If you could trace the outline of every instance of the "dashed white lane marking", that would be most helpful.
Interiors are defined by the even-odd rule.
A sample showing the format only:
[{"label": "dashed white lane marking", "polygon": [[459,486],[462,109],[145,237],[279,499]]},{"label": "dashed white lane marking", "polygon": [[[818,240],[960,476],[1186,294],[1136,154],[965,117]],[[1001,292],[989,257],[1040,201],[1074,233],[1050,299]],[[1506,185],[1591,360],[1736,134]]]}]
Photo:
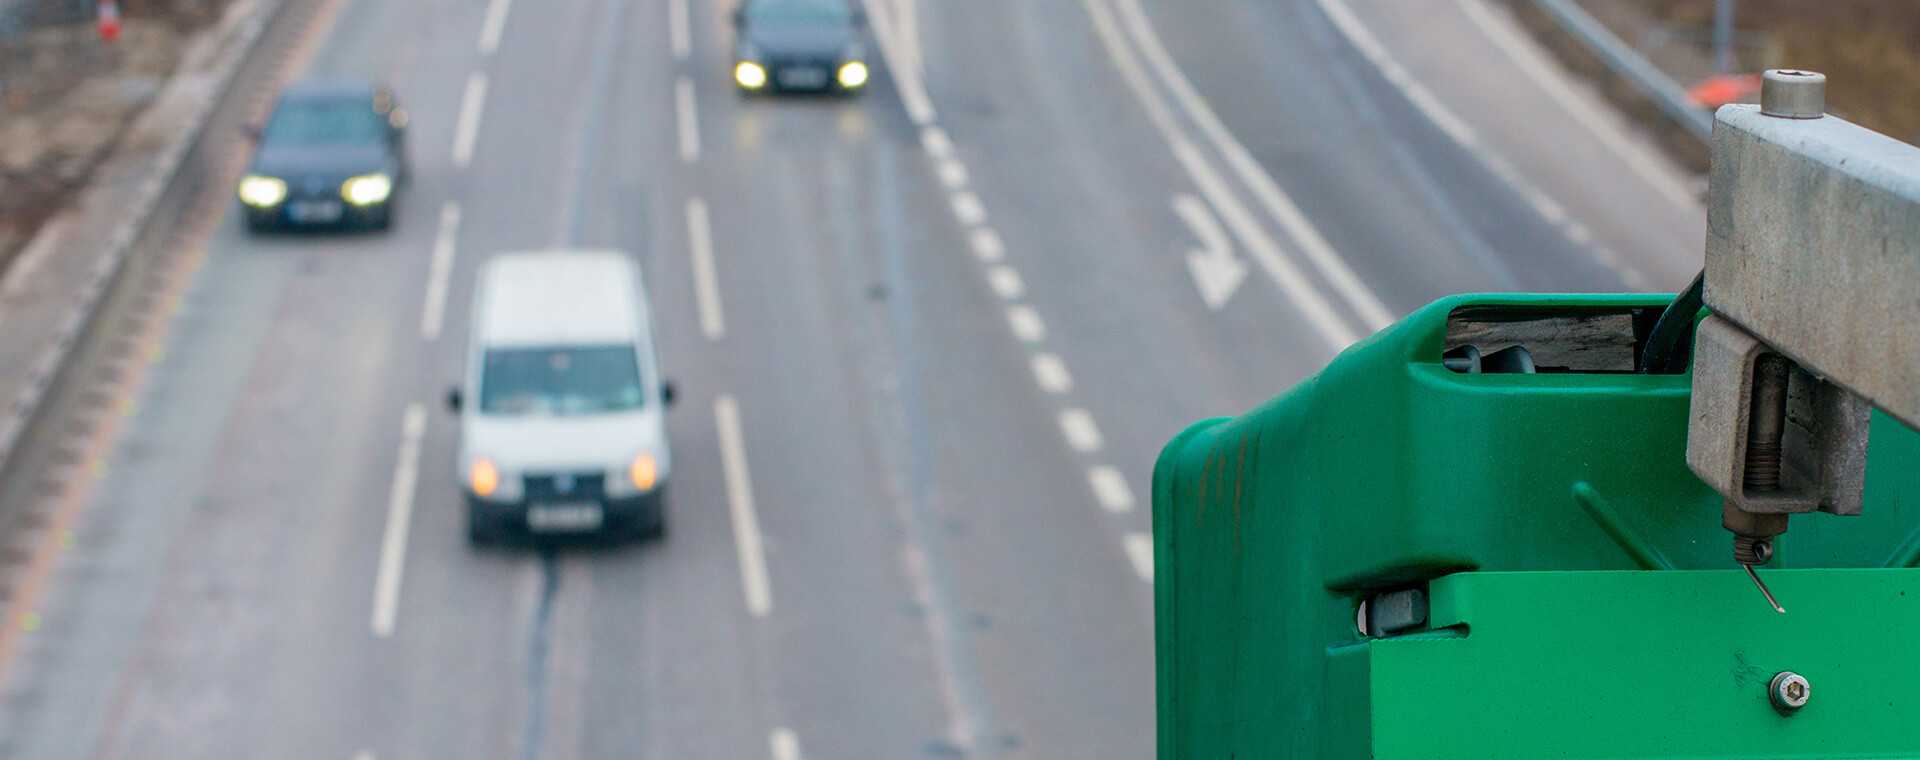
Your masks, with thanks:
[{"label": "dashed white lane marking", "polygon": [[1525,194],[1528,201],[1543,218],[1554,224],[1561,224],[1567,222],[1568,214],[1563,206],[1541,192],[1529,192]]},{"label": "dashed white lane marking", "polygon": [[1051,394],[1064,394],[1072,391],[1072,379],[1066,364],[1056,355],[1045,352],[1034,354],[1031,359],[1031,366],[1037,383],[1042,390]]},{"label": "dashed white lane marking", "polygon": [[1027,343],[1037,343],[1044,340],[1046,333],[1044,323],[1035,310],[1028,306],[1022,304],[1008,307],[1007,314],[1009,324],[1017,339]]},{"label": "dashed white lane marking", "polygon": [[685,163],[692,163],[698,160],[701,148],[697,117],[697,107],[693,85],[690,79],[683,75],[676,80],[675,87],[676,110],[678,125],[678,138],[679,157]]},{"label": "dashed white lane marking", "polygon": [[802,756],[796,734],[789,728],[781,727],[773,730],[769,736],[770,748],[772,760],[801,760]]},{"label": "dashed white lane marking", "polygon": [[512,0],[491,0],[487,9],[479,41],[479,49],[482,54],[489,55],[496,51],[500,43]]},{"label": "dashed white lane marking", "polygon": [[986,216],[986,209],[977,195],[969,191],[961,191],[952,194],[952,207],[957,219],[966,227],[974,227],[984,223]]},{"label": "dashed white lane marking", "polygon": [[950,158],[941,161],[938,165],[937,172],[942,183],[949,191],[958,191],[967,185],[969,177],[968,172],[964,164],[955,159]]},{"label": "dashed white lane marking", "polygon": [[973,230],[970,234],[970,247],[977,258],[982,262],[991,263],[1000,261],[1005,256],[1005,246],[1000,236],[990,227],[980,227]]},{"label": "dashed white lane marking", "polygon": [[723,310],[713,255],[710,220],[707,205],[698,197],[687,200],[686,212],[691,265],[700,324],[703,334],[710,340],[718,340],[724,337],[725,330]]},{"label": "dashed white lane marking", "polygon": [[373,635],[380,638],[390,637],[394,631],[405,561],[405,556],[418,472],[418,463],[426,419],[424,407],[417,401],[407,407],[403,416],[401,441],[390,491],[388,517],[380,550],[370,625]]},{"label": "dashed white lane marking", "polygon": [[1240,239],[1254,259],[1334,352],[1345,348],[1363,334],[1348,324],[1326,297],[1281,250],[1240,199],[1231,192],[1225,179],[1215,170],[1174,119],[1169,106],[1160,95],[1103,0],[1081,0],[1110,59],[1190,178]]},{"label": "dashed white lane marking", "polygon": [[455,167],[464,168],[471,162],[488,87],[488,80],[486,74],[475,72],[468,79],[457,122],[452,154]]},{"label": "dashed white lane marking", "polygon": [[1087,475],[1089,484],[1101,506],[1110,513],[1129,513],[1134,507],[1134,497],[1121,472],[1111,466],[1101,465],[1089,469]]},{"label": "dashed white lane marking", "polygon": [[676,60],[683,61],[690,56],[690,27],[687,0],[668,0],[669,28],[671,51]]},{"label": "dashed white lane marking", "polygon": [[755,507],[737,404],[731,396],[724,394],[715,399],[715,416],[731,518],[746,606],[753,617],[766,617],[771,610],[773,602],[765,561],[763,543]]},{"label": "dashed white lane marking", "polygon": [[1092,416],[1084,409],[1070,408],[1059,412],[1058,423],[1070,446],[1077,451],[1083,453],[1091,453],[1099,451],[1103,445],[1103,438]]},{"label": "dashed white lane marking", "polygon": [[922,127],[920,134],[920,139],[924,150],[932,157],[936,159],[946,159],[952,155],[954,148],[953,142],[944,130],[937,126],[930,125]]},{"label": "dashed white lane marking", "polygon": [[1024,292],[1024,284],[1018,272],[1010,267],[1003,265],[994,265],[987,271],[990,285],[996,294],[1005,300],[1013,300],[1019,298]]},{"label": "dashed white lane marking", "polygon": [[433,248],[421,325],[422,338],[431,341],[440,336],[456,250],[456,240],[461,217],[461,208],[457,202],[447,201],[443,207]]},{"label": "dashed white lane marking", "polygon": [[1124,549],[1138,576],[1144,581],[1150,583],[1154,582],[1154,554],[1151,534],[1134,532],[1127,534],[1123,539]]},{"label": "dashed white lane marking", "polygon": [[1509,22],[1496,16],[1481,0],[1457,0],[1466,16],[1514,62],[1516,66],[1606,147],[1621,158],[1670,202],[1684,208],[1697,206],[1699,201],[1673,172],[1643,146],[1625,134],[1612,114],[1603,113],[1573,89],[1565,77],[1548,73],[1559,71],[1559,64],[1551,60],[1532,42],[1523,38]]},{"label": "dashed white lane marking", "polygon": [[1278,221],[1312,264],[1363,322],[1364,332],[1382,329],[1393,322],[1393,314],[1363,282],[1299,208],[1219,118],[1169,54],[1137,0],[1118,0],[1116,5],[1145,58],[1231,168],[1273,218]]},{"label": "dashed white lane marking", "polygon": [[1577,222],[1573,222],[1564,226],[1564,232],[1569,239],[1576,244],[1584,246],[1592,242],[1593,238],[1591,231],[1584,225]]},{"label": "dashed white lane marking", "polygon": [[352,760],[375,760],[375,757],[371,751],[363,750],[356,753],[352,756]]}]

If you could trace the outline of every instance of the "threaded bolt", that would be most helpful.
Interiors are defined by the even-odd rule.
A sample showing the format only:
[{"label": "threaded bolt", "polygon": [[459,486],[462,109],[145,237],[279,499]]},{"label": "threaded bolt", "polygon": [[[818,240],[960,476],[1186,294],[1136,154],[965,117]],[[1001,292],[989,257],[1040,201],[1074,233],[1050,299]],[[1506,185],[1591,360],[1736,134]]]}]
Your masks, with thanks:
[{"label": "threaded bolt", "polygon": [[1767,354],[1758,358],[1755,363],[1743,481],[1744,489],[1749,493],[1778,491],[1781,479],[1781,450],[1784,433],[1790,363],[1778,354]]},{"label": "threaded bolt", "polygon": [[1737,563],[1745,565],[1763,565],[1768,563],[1773,555],[1773,548],[1770,540],[1761,537],[1742,535],[1734,535],[1734,557]]}]

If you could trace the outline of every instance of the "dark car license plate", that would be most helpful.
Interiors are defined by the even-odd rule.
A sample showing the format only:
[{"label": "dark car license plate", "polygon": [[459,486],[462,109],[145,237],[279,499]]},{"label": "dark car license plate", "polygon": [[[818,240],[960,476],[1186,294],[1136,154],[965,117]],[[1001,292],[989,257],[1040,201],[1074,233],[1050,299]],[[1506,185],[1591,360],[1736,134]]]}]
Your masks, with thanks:
[{"label": "dark car license plate", "polygon": [[336,201],[302,201],[291,204],[288,210],[289,218],[295,222],[332,222],[340,219],[343,212],[343,207],[341,203]]},{"label": "dark car license plate", "polygon": [[817,88],[822,86],[826,83],[827,73],[825,69],[814,67],[796,67],[781,69],[778,73],[779,82],[783,87],[800,88]]}]

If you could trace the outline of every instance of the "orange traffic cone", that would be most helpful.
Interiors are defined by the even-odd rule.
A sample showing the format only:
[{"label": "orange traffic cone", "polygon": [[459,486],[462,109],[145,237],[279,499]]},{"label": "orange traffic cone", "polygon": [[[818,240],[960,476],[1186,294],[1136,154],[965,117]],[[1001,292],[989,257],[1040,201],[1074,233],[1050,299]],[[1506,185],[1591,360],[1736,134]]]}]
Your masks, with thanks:
[{"label": "orange traffic cone", "polygon": [[98,10],[98,16],[97,27],[100,38],[106,42],[114,42],[120,37],[121,29],[121,21],[119,7],[116,0],[100,0],[97,6]]}]

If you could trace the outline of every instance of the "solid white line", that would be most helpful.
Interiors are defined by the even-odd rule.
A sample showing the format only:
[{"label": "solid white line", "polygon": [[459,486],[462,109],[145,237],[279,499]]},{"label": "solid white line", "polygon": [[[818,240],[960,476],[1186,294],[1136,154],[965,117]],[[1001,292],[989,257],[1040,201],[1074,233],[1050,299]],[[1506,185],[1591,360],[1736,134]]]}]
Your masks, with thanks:
[{"label": "solid white line", "polygon": [[954,144],[946,132],[937,125],[923,126],[920,132],[920,138],[923,149],[932,157],[938,159],[944,159],[950,157],[954,149]]},{"label": "solid white line", "polygon": [[1122,474],[1115,468],[1104,465],[1091,467],[1087,473],[1089,484],[1102,508],[1109,512],[1116,513],[1130,512],[1134,505],[1134,497]]},{"label": "solid white line", "polygon": [[1255,219],[1253,214],[1231,191],[1225,181],[1177,125],[1102,0],[1082,0],[1112,62],[1170,146],[1172,151],[1202,193],[1239,237],[1251,255],[1334,351],[1343,349],[1361,336],[1353,329],[1290,259],[1280,253],[1278,245]]},{"label": "solid white line", "polygon": [[1031,307],[1024,305],[1015,305],[1008,308],[1007,315],[1012,331],[1019,340],[1029,343],[1037,343],[1045,339],[1045,326],[1038,314]]},{"label": "solid white line", "polygon": [[762,538],[755,509],[737,404],[731,396],[724,394],[715,399],[715,415],[725,480],[729,498],[730,513],[747,609],[755,617],[765,617],[772,608],[771,590],[766,568]]},{"label": "solid white line", "polygon": [[1058,413],[1058,423],[1070,446],[1080,453],[1090,453],[1098,451],[1103,446],[1103,438],[1091,415],[1082,408],[1070,408]]},{"label": "solid white line", "polygon": [[1151,534],[1142,533],[1130,533],[1123,537],[1124,549],[1138,576],[1149,584],[1154,582],[1154,554]]},{"label": "solid white line", "polygon": [[701,149],[697,118],[697,106],[692,81],[684,75],[676,80],[675,89],[679,142],[679,156],[684,163],[692,163],[698,160]]},{"label": "solid white line", "polygon": [[671,51],[676,60],[684,61],[690,56],[690,33],[687,0],[669,0],[669,24]]},{"label": "solid white line", "polygon": [[914,64],[916,60],[913,45],[917,45],[917,41],[905,42],[901,36],[902,30],[895,26],[892,11],[885,2],[865,3],[874,34],[900,97],[912,122],[922,127],[933,124],[938,116],[923,83],[921,74]]},{"label": "solid white line", "polygon": [[1628,137],[1619,126],[1617,117],[1595,108],[1589,100],[1574,91],[1564,71],[1531,41],[1522,37],[1508,19],[1499,18],[1479,0],[1457,0],[1468,19],[1499,47],[1516,66],[1603,144],[1621,158],[1669,201],[1683,208],[1696,207],[1700,202],[1673,172],[1640,143]]},{"label": "solid white line", "polygon": [[999,297],[1008,300],[1018,299],[1024,292],[1024,286],[1021,278],[1017,271],[1005,265],[995,265],[988,269],[988,275],[990,286]]},{"label": "solid white line", "polygon": [[370,627],[374,636],[381,638],[390,637],[394,630],[403,572],[414,495],[417,483],[419,454],[426,421],[425,408],[417,401],[407,407],[403,417],[402,436],[390,492],[388,516],[380,552]]},{"label": "solid white line", "polygon": [[969,177],[965,165],[955,159],[949,159],[939,162],[937,170],[939,177],[945,187],[951,191],[959,190],[967,184]]},{"label": "solid white line", "polygon": [[486,13],[479,43],[480,53],[490,55],[496,51],[502,37],[511,2],[511,0],[491,0]]},{"label": "solid white line", "polygon": [[461,208],[457,202],[449,201],[443,205],[437,234],[434,242],[421,324],[422,339],[432,341],[440,335],[448,293],[450,277],[456,253],[456,240],[461,217]]},{"label": "solid white line", "polygon": [[770,735],[770,749],[772,760],[801,760],[802,756],[796,734],[791,729],[784,727],[773,729]]},{"label": "solid white line", "polygon": [[985,221],[986,211],[983,204],[977,195],[969,191],[962,191],[952,195],[952,206],[957,219],[966,227],[978,226]]},{"label": "solid white line", "polygon": [[369,751],[363,750],[352,755],[352,760],[374,760],[374,755]]},{"label": "solid white line", "polygon": [[1333,286],[1347,304],[1358,313],[1368,330],[1377,330],[1392,323],[1393,315],[1366,286],[1245,147],[1231,133],[1187,78],[1167,51],[1136,0],[1117,0],[1121,14],[1149,63],[1235,172],[1250,188],[1269,214],[1276,218],[1303,251],[1313,265]]},{"label": "solid white line", "polygon": [[487,76],[483,73],[475,72],[469,76],[459,113],[453,147],[453,161],[456,167],[465,168],[472,158],[488,86]]},{"label": "solid white line", "polygon": [[724,336],[725,331],[723,311],[713,256],[710,221],[707,207],[702,198],[688,199],[686,206],[689,245],[699,318],[703,334],[710,340],[718,340]]},{"label": "solid white line", "polygon": [[970,245],[976,257],[983,262],[991,263],[1000,261],[1004,256],[1005,250],[1004,243],[996,231],[988,227],[980,227],[973,230],[970,234]]},{"label": "solid white line", "polygon": [[1049,353],[1037,353],[1031,359],[1031,366],[1038,384],[1043,391],[1052,394],[1062,394],[1070,392],[1072,388],[1071,376],[1064,362],[1056,355]]}]

